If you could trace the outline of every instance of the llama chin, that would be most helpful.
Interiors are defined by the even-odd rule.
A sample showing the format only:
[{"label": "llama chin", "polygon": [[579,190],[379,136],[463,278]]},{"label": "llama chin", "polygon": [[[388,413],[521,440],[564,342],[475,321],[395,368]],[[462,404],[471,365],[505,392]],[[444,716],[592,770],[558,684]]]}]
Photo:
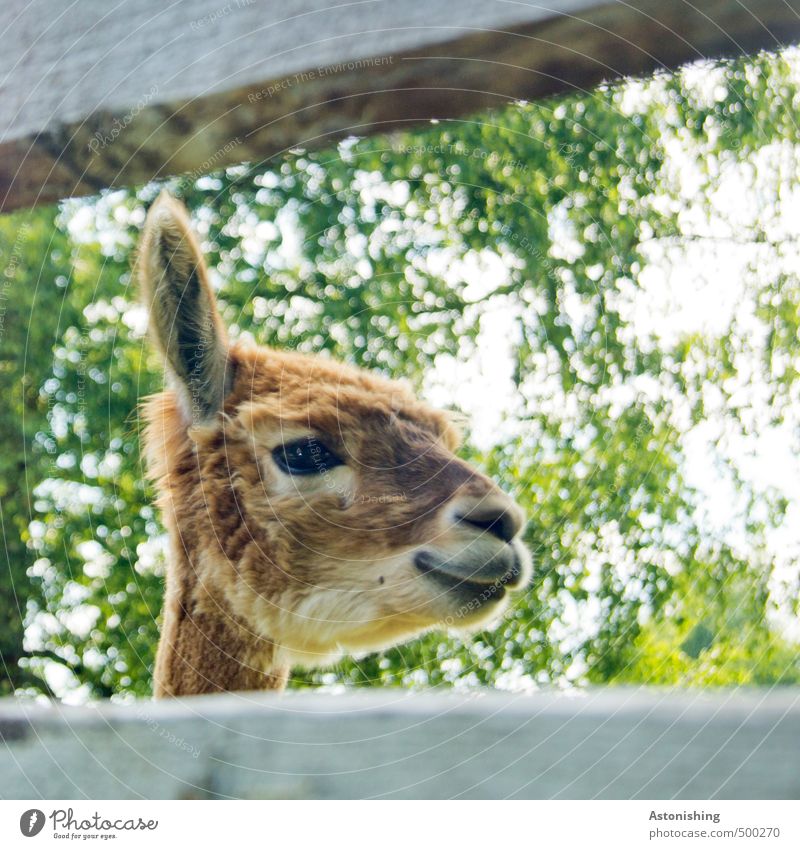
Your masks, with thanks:
[{"label": "llama chin", "polygon": [[145,401],[145,454],[171,541],[162,625],[154,679],[156,696],[284,687],[291,666],[324,664],[346,652],[365,652],[394,645],[433,628],[473,629],[499,618],[513,593],[527,586],[531,560],[521,541],[524,512],[491,480],[456,456],[460,436],[450,416],[418,400],[408,385],[326,358],[229,341],[217,309],[204,261],[184,207],[163,193],[148,211],[135,269],[150,316],[151,335],[165,363],[169,389]]}]

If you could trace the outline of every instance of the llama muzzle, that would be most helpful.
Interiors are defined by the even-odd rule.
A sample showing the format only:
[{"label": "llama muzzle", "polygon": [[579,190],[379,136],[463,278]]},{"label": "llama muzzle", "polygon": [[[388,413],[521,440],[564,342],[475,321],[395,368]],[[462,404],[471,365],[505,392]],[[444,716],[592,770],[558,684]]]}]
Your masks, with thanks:
[{"label": "llama muzzle", "polygon": [[526,585],[529,577],[529,558],[520,540],[524,524],[524,515],[519,507],[504,495],[458,499],[453,509],[453,534],[446,538],[445,544],[427,545],[414,555],[414,566],[439,586],[459,598],[479,599],[484,604],[504,598],[507,590],[516,590]]}]

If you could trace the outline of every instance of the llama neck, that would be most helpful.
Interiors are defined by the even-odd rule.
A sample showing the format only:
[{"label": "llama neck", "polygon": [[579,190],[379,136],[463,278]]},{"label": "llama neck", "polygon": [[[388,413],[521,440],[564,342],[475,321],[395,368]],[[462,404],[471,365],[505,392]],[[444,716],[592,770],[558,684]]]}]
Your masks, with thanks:
[{"label": "llama neck", "polygon": [[274,645],[249,631],[203,584],[186,553],[173,544],[173,553],[167,572],[162,629],[157,654],[154,677],[154,694],[157,698],[229,691],[258,690],[279,690],[284,688],[288,677],[288,667],[276,663]]}]

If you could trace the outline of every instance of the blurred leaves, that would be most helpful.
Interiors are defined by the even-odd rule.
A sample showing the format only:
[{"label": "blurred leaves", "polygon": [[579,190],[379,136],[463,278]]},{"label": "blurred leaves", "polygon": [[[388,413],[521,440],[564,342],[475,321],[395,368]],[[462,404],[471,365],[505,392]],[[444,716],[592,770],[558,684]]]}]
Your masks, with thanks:
[{"label": "blurred leaves", "polygon": [[[696,66],[683,72],[398,134],[342,143],[335,151],[295,152],[263,169],[239,167],[193,181],[170,182],[194,213],[231,331],[267,344],[322,352],[413,381],[423,392],[448,356],[463,368],[480,359],[484,322],[498,309],[508,320],[513,404],[493,445],[470,439],[463,452],[518,496],[530,513],[527,541],[536,560],[533,586],[495,630],[464,639],[433,634],[387,652],[337,664],[333,670],[297,671],[292,685],[521,686],[592,682],[718,685],[800,681],[796,647],[776,625],[776,612],[797,589],[795,562],[780,594],[767,538],[785,519],[789,503],[780,493],[757,488],[737,467],[734,438],[796,419],[800,289],[769,197],[745,221],[715,196],[728,177],[756,180],[763,162],[776,163],[773,192],[779,206],[797,177],[797,72],[792,56],[763,56],[721,65]],[[145,208],[161,187],[150,186],[0,220],[0,253],[12,281],[0,351],[6,405],[1,414],[0,498],[8,573],[0,587],[5,686],[34,689],[61,667],[60,692],[81,685],[84,696],[149,692],[160,605],[164,541],[139,458],[137,400],[159,386],[130,284],[130,257]],[[651,269],[693,259],[696,244],[711,271],[711,245],[746,249],[741,304],[719,328],[668,332],[670,316],[640,314],[652,289]],[[687,433],[706,421],[719,425],[715,459],[740,495],[729,519],[744,528],[745,541],[707,522],[702,499],[687,479]],[[29,626],[23,652],[21,613]]]}]

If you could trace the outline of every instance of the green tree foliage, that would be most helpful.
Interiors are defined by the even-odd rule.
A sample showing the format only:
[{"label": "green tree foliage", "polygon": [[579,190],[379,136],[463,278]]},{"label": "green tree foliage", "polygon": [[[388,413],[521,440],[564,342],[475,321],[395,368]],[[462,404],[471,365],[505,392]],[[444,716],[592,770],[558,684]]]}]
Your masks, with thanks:
[{"label": "green tree foliage", "polygon": [[[531,514],[527,540],[535,559],[535,583],[496,630],[465,639],[435,634],[390,651],[295,675],[293,685],[481,683],[515,687],[549,683],[616,682],[712,685],[800,681],[797,647],[783,631],[797,591],[797,563],[777,556],[772,542],[791,505],[776,487],[752,481],[735,450],[751,435],[797,424],[799,288],[777,207],[792,191],[797,171],[797,68],[788,54],[701,68],[393,135],[343,143],[335,150],[293,153],[282,160],[169,184],[192,209],[214,271],[224,316],[235,334],[250,334],[260,342],[329,354],[412,381],[427,393],[443,368],[469,369],[492,343],[508,351],[508,407],[493,440],[469,438],[463,451],[512,490]],[[7,687],[33,688],[45,677],[59,691],[81,686],[83,695],[146,694],[157,637],[163,567],[162,536],[139,456],[137,400],[159,386],[130,286],[130,260],[138,226],[159,187],[151,186],[0,221],[0,249],[10,282],[0,353],[6,405],[1,420],[0,496],[8,572],[0,585]],[[705,272],[742,250],[735,308],[711,329],[674,325],[671,314],[653,315],[654,267],[696,268],[680,308],[689,312]],[[709,517],[708,499],[693,486],[688,436],[707,426],[714,433],[700,464],[717,465],[730,486],[730,507],[722,523]],[[727,206],[717,195],[733,183],[757,200]],[[489,332],[499,314],[503,332]],[[28,631],[22,650],[22,612]]]},{"label": "green tree foliage", "polygon": [[32,490],[47,475],[53,458],[47,452],[55,446],[45,436],[48,427],[46,398],[39,391],[43,377],[49,374],[55,327],[37,319],[40,314],[58,315],[65,307],[64,291],[67,280],[63,272],[68,249],[67,235],[53,227],[53,211],[0,217],[0,374],[2,390],[2,411],[0,417],[0,535],[3,543],[3,568],[0,574],[0,648],[3,669],[0,674],[0,694],[9,694],[15,685],[33,684],[38,680],[18,664],[24,655],[23,640],[27,601],[31,595],[31,587],[26,571],[31,559],[27,550],[28,524],[32,517]]}]

